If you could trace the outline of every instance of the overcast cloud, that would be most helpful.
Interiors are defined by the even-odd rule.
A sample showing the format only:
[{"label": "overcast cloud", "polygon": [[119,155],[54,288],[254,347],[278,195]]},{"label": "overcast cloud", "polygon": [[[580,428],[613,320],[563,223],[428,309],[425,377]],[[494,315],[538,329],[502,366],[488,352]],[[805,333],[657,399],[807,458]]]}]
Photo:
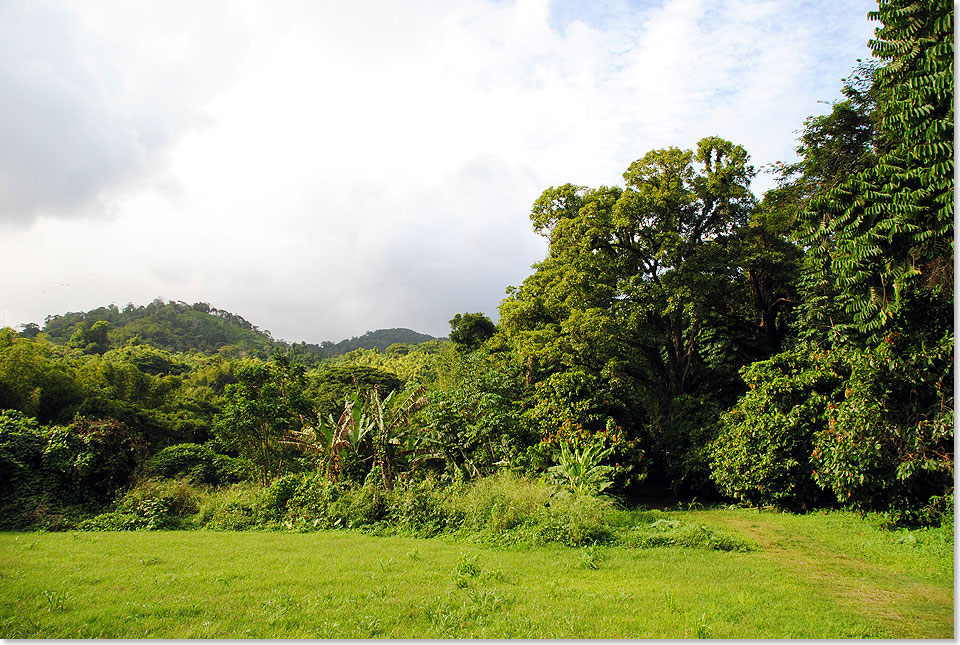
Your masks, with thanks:
[{"label": "overcast cloud", "polygon": [[[591,186],[620,184],[627,165],[653,148],[692,147],[704,136],[718,135],[747,147],[756,166],[792,159],[796,133],[806,116],[825,112],[857,58],[866,57],[875,25],[865,18],[876,3],[865,0],[681,0],[580,2],[569,0],[412,0],[169,2],[0,0],[0,326],[43,321],[44,316],[111,304],[146,304],[157,296],[229,309],[286,341],[334,341],[381,327],[405,327],[444,336],[455,312],[482,311],[494,318],[507,286],[521,283],[546,247],[529,226],[528,209],[544,188],[569,182]],[[762,175],[754,185],[759,196],[772,182]]]}]

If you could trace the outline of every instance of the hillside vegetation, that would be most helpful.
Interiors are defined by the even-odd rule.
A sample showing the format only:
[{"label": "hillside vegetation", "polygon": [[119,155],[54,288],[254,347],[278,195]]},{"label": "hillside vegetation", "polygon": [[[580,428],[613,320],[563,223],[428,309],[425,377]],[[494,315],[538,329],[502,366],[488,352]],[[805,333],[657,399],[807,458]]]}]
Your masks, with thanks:
[{"label": "hillside vegetation", "polygon": [[34,336],[42,331],[50,340],[98,353],[130,345],[146,345],[169,352],[219,354],[267,359],[275,353],[293,350],[301,361],[313,365],[321,360],[359,349],[378,349],[383,352],[392,344],[414,344],[429,341],[435,337],[404,328],[380,329],[337,342],[325,341],[320,344],[301,342],[292,344],[273,338],[269,330],[263,330],[238,315],[201,302],[192,304],[176,301],[165,302],[159,298],[145,306],[135,306],[131,303],[120,310],[115,304],[86,311],[47,316],[43,329],[34,323],[21,326],[21,335]]}]

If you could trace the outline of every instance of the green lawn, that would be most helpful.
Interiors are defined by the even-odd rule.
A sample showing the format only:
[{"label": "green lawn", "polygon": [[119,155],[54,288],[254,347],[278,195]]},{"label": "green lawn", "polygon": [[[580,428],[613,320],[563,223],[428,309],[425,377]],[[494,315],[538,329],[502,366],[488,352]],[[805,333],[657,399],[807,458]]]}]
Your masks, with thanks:
[{"label": "green lawn", "polygon": [[687,548],[563,547],[494,548],[455,540],[372,536],[349,532],[234,532],[0,533],[0,638],[341,638],[345,637],[634,638],[953,638],[953,543],[939,531],[885,532],[848,513],[800,516],[725,510],[676,513],[676,517],[735,530],[759,544],[753,552],[729,552]]}]

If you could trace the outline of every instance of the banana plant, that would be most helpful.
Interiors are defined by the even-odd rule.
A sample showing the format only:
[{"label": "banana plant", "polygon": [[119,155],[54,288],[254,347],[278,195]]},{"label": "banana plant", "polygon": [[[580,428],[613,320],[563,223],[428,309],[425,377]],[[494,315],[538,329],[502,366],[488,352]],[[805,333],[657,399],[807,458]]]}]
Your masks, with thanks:
[{"label": "banana plant", "polygon": [[607,475],[615,469],[609,466],[602,465],[602,461],[611,454],[613,447],[604,449],[598,444],[588,445],[582,448],[562,443],[558,459],[558,464],[547,469],[553,479],[577,495],[592,494],[598,494],[613,484]]},{"label": "banana plant", "polygon": [[433,451],[427,447],[427,436],[421,429],[410,423],[412,415],[425,407],[429,401],[425,388],[421,385],[403,394],[393,391],[384,399],[380,398],[378,388],[369,391],[367,398],[367,407],[371,416],[374,430],[373,442],[374,446],[374,467],[380,467],[384,488],[391,490],[401,461],[407,461],[410,466],[416,461],[432,455]]},{"label": "banana plant", "polygon": [[374,424],[364,412],[363,398],[359,392],[345,398],[344,410],[336,420],[331,413],[326,421],[320,420],[313,426],[305,427],[300,431],[291,433],[284,443],[315,452],[319,455],[318,468],[326,477],[333,481],[339,479],[341,472],[341,453],[344,449],[351,448],[358,452],[360,444],[374,430]]},{"label": "banana plant", "polygon": [[[360,461],[371,461],[374,468],[379,468],[385,489],[391,489],[401,466],[411,466],[425,458],[436,455],[429,445],[430,438],[423,430],[411,423],[412,416],[430,402],[422,385],[403,394],[393,391],[381,400],[378,388],[362,393],[358,390],[352,397],[346,397],[343,411],[337,420],[330,414],[326,420],[296,432],[289,433],[283,442],[319,454],[318,469],[331,480],[338,480],[342,473],[341,453],[348,448],[356,452]],[[368,437],[372,446],[372,453],[360,458],[362,445]]]}]

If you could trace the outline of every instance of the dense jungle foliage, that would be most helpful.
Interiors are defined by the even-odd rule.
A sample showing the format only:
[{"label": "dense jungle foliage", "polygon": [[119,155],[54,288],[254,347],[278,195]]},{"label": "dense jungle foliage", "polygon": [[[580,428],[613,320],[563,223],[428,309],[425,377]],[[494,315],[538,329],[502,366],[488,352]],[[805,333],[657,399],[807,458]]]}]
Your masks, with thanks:
[{"label": "dense jungle foliage", "polygon": [[268,521],[333,526],[373,514],[407,516],[390,505],[432,504],[437,491],[510,474],[551,488],[543,503],[561,507],[601,493],[628,501],[668,491],[678,499],[728,500],[796,511],[835,506],[886,513],[893,524],[933,524],[953,520],[953,7],[943,0],[882,0],[871,18],[879,22],[871,61],[859,62],[831,111],[803,123],[794,164],[772,166],[778,184],[759,200],[749,188],[756,171],[743,147],[717,137],[704,137],[693,151],[670,148],[648,152],[626,169],[623,186],[558,185],[545,190],[530,212],[533,229],[550,241],[547,255],[520,286],[509,288],[496,325],[482,313],[455,314],[448,341],[397,329],[325,346],[281,343],[236,315],[201,304],[162,302],[50,317],[44,325],[0,332],[0,524],[4,528],[91,525],[125,529],[166,525],[194,508],[170,488],[230,486],[259,499],[217,509],[239,527]]}]

